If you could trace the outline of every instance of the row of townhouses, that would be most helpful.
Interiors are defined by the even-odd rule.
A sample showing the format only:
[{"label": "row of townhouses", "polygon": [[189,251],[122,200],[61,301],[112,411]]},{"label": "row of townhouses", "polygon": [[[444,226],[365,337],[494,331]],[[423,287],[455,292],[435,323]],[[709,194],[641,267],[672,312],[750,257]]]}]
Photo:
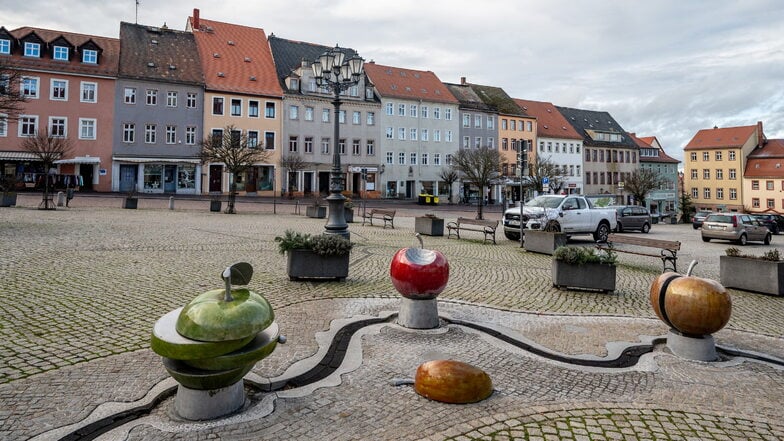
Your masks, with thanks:
[{"label": "row of townhouses", "polygon": [[[203,19],[195,8],[183,31],[121,22],[118,39],[28,27],[10,30],[0,26],[0,65],[22,72],[21,91],[28,99],[18,119],[0,119],[0,170],[32,188],[54,171],[58,185],[73,185],[82,190],[190,194],[228,192],[230,183],[223,164],[200,162],[201,141],[222,135],[227,128],[247,137],[249,147],[268,150],[267,158],[231,182],[242,194],[266,196],[285,192],[307,196],[327,193],[334,145],[334,117],[340,125],[339,149],[347,191],[366,198],[414,198],[421,192],[453,197],[483,197],[466,181],[449,188],[440,176],[458,149],[497,148],[503,160],[501,177],[488,196],[491,201],[519,200],[517,151],[527,147],[530,164],[545,159],[561,167],[560,186],[549,188],[550,192],[615,195],[618,202],[632,202],[622,183],[636,170],[647,167],[664,177],[664,184],[650,194],[647,201],[654,213],[676,211],[679,197],[678,161],[667,155],[655,137],[639,137],[626,131],[608,112],[560,107],[548,102],[511,98],[501,87],[473,84],[462,78],[456,83],[442,82],[433,72],[366,62],[360,82],[342,94],[340,112],[335,116],[332,91],[318,86],[310,66],[329,46],[267,36],[263,29]],[[708,142],[712,135],[699,133],[686,148],[686,173],[683,186],[700,208],[770,208],[783,211],[784,199],[756,192],[770,191],[767,177],[781,170],[768,168],[766,160],[780,152],[781,143],[762,143],[761,123],[748,133],[740,129],[716,129],[734,142],[746,135],[741,145]],[[21,149],[22,140],[42,128],[72,141],[71,156],[59,160],[55,171],[43,170],[35,157]],[[304,165],[296,170],[284,166],[290,156],[300,157]],[[743,181],[739,186],[721,186],[722,179],[732,183]],[[758,178],[745,185],[745,176]],[[756,164],[754,172],[743,167]],[[342,49],[351,57],[353,49]]]}]

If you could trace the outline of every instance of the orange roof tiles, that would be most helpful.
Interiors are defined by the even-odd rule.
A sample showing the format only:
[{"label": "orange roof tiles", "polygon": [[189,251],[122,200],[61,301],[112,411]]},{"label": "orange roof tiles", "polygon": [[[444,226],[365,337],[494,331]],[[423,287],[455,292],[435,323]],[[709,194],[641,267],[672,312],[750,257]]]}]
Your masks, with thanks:
[{"label": "orange roof tiles", "polygon": [[[199,52],[207,90],[233,93],[279,97],[283,95],[265,33],[263,29],[231,24],[199,18],[199,29],[194,28],[193,31]],[[189,23],[194,19],[189,18]]]},{"label": "orange roof tiles", "polygon": [[755,133],[756,125],[746,126],[723,128],[704,129],[699,131],[691,140],[683,150],[693,150],[719,148],[741,148]]},{"label": "orange roof tiles", "polygon": [[458,104],[459,102],[433,72],[399,68],[381,65],[372,62],[364,64],[365,72],[382,97],[391,97],[415,100]]},{"label": "orange roof tiles", "polygon": [[766,143],[763,148],[757,148],[749,154],[744,174],[744,178],[784,178],[784,139],[769,139]]},{"label": "orange roof tiles", "polygon": [[563,116],[555,107],[552,103],[518,99],[513,99],[517,105],[521,107],[526,114],[537,118],[537,136],[542,137],[546,137],[572,139],[577,139],[582,140],[583,138]]},{"label": "orange roof tiles", "polygon": [[641,162],[664,163],[680,163],[681,161],[671,157],[664,152],[663,148],[655,147],[653,145],[653,141],[657,139],[654,137],[637,137],[635,133],[628,133],[633,141],[641,148],[646,148],[650,149],[653,148],[657,150],[657,156],[646,156],[641,153],[639,158]]}]

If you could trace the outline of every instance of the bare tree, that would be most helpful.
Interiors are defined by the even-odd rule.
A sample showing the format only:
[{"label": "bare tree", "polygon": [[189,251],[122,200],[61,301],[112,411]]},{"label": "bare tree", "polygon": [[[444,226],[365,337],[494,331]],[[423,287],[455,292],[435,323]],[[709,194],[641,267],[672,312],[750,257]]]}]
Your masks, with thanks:
[{"label": "bare tree", "polygon": [[0,56],[0,114],[7,115],[3,117],[6,121],[0,121],[0,123],[6,123],[10,120],[16,120],[23,110],[26,99],[21,90],[22,75],[20,71],[10,68],[3,60]]},{"label": "bare tree", "polygon": [[294,191],[296,190],[296,184],[292,182],[291,175],[295,174],[307,166],[307,162],[297,153],[289,153],[281,156],[280,163],[281,168],[288,169],[287,184],[287,191],[289,195],[289,198],[293,198]]},{"label": "bare tree", "polygon": [[222,135],[215,135],[211,134],[202,141],[200,155],[202,163],[222,163],[229,174],[229,198],[225,214],[235,214],[236,189],[235,184],[237,175],[250,169],[254,164],[266,161],[271,153],[260,147],[249,147],[247,134],[231,125],[223,129]]},{"label": "bare tree", "polygon": [[49,189],[50,171],[56,161],[70,154],[72,147],[69,139],[65,137],[55,136],[51,135],[46,129],[42,128],[37,131],[35,135],[25,138],[21,145],[23,150],[34,155],[42,164],[45,172],[44,181],[44,191],[42,201],[38,209],[51,210],[55,210],[56,206],[53,202],[49,194]]},{"label": "bare tree", "polygon": [[[460,149],[453,158],[453,166],[455,170],[461,174],[465,180],[471,183],[479,188],[482,194],[487,187],[488,191],[493,180],[500,175],[501,163],[501,158],[500,154],[497,150],[489,148],[481,148],[479,149]],[[478,202],[477,219],[483,219],[483,202]]]},{"label": "bare tree", "polygon": [[554,163],[550,157],[546,158],[536,155],[529,164],[529,174],[523,177],[523,185],[539,192],[544,192],[544,177],[549,181],[548,188],[553,192],[557,192],[562,189],[566,181],[566,177],[561,166]]},{"label": "bare tree", "polygon": [[454,183],[458,181],[459,177],[459,173],[454,166],[443,167],[439,175],[439,179],[443,182],[448,186],[448,204],[452,205],[452,195],[453,187]]},{"label": "bare tree", "polygon": [[639,205],[645,205],[645,198],[650,191],[660,187],[663,184],[664,180],[661,175],[649,169],[640,169],[632,172],[624,182],[624,190],[628,191],[635,199],[635,202]]}]

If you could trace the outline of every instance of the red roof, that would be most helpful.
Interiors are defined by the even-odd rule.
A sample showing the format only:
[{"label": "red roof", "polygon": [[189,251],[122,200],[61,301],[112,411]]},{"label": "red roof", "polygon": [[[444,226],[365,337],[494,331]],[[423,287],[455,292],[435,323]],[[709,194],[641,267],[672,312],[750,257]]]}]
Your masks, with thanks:
[{"label": "red roof", "polygon": [[563,116],[555,107],[552,103],[518,99],[513,99],[517,105],[521,107],[526,114],[537,118],[537,136],[542,137],[573,139],[583,140],[583,138]]},{"label": "red roof", "polygon": [[42,46],[42,58],[15,56],[10,59],[9,64],[22,69],[30,69],[53,70],[76,74],[109,76],[116,77],[118,72],[119,65],[120,45],[119,39],[30,27],[22,27],[9,32],[16,38],[21,39],[34,33],[47,43],[52,42],[60,37],[64,38],[76,48],[92,41],[101,50],[98,64],[82,63],[80,57],[72,56],[70,61],[54,60],[44,54],[44,50]]},{"label": "red roof", "polygon": [[[279,83],[270,49],[263,29],[208,20],[199,18],[199,29],[194,28],[193,32],[199,52],[207,90],[275,97],[282,97],[283,92]],[[194,20],[189,17],[189,24]]]},{"label": "red roof", "polygon": [[652,143],[657,138],[653,137],[637,137],[635,133],[628,133],[637,146],[641,148],[656,149],[657,153],[657,156],[647,156],[640,154],[639,158],[641,162],[660,163],[680,163],[680,161],[667,155],[662,148],[654,147]]},{"label": "red roof", "polygon": [[433,72],[399,68],[381,65],[370,61],[364,65],[366,74],[381,96],[426,101],[458,104],[459,102]]},{"label": "red roof", "polygon": [[754,135],[757,127],[755,124],[751,126],[746,126],[723,128],[704,129],[699,131],[691,140],[683,150],[693,150],[719,148],[740,148]]},{"label": "red roof", "polygon": [[770,178],[784,178],[784,139],[769,139],[762,148],[757,148],[748,155],[747,160],[746,169],[744,173],[744,177]]},{"label": "red roof", "polygon": [[655,136],[651,136],[649,137],[640,137],[639,139],[650,146],[653,146],[653,142],[657,139],[656,138]]}]

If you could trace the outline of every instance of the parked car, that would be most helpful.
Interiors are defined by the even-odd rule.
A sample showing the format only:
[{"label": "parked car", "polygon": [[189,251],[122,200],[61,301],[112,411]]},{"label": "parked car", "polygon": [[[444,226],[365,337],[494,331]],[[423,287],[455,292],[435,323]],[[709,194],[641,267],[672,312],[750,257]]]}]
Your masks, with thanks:
[{"label": "parked car", "polygon": [[718,239],[736,241],[741,245],[745,245],[749,241],[761,241],[767,245],[771,242],[772,235],[768,228],[753,218],[750,214],[732,213],[714,213],[706,217],[702,225],[702,230],[701,234],[703,242],[708,242],[712,239]]},{"label": "parked car", "polygon": [[784,229],[784,219],[781,215],[769,214],[752,214],[752,217],[768,228],[772,234],[777,235]]},{"label": "parked car", "polygon": [[593,206],[589,200],[580,195],[540,195],[525,204],[523,210],[519,207],[513,207],[505,211],[503,218],[503,223],[505,236],[511,240],[520,240],[520,224],[522,220],[524,229],[531,229],[563,232],[569,235],[591,234],[597,242],[603,242],[607,240],[607,235],[616,227],[616,213],[614,208],[601,208]]},{"label": "parked car", "polygon": [[695,213],[695,214],[692,218],[692,224],[694,229],[698,229],[698,228],[702,227],[705,218],[709,215],[713,213],[709,211],[699,211]]},{"label": "parked car", "polygon": [[648,209],[646,207],[638,206],[617,206],[616,209],[617,226],[615,231],[620,232],[632,230],[638,230],[644,233],[648,233],[651,227],[652,219]]}]

